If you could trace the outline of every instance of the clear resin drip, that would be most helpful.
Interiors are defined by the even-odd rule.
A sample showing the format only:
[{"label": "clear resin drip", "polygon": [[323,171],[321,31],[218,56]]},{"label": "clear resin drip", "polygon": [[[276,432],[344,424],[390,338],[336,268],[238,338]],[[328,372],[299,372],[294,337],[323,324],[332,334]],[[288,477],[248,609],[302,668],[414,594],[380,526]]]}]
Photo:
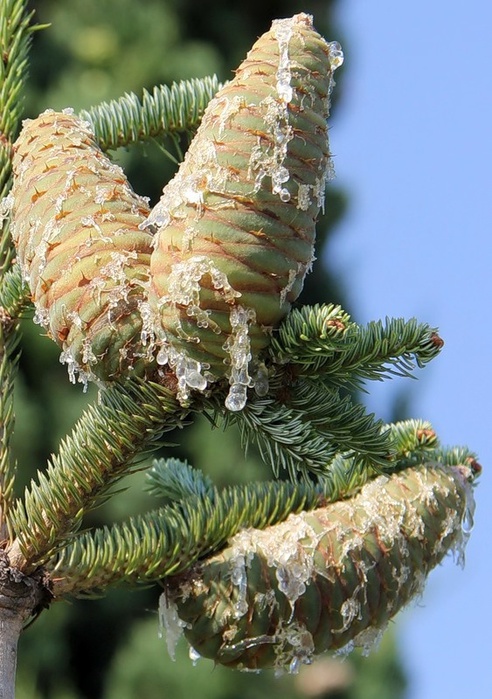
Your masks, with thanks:
[{"label": "clear resin drip", "polygon": [[334,71],[342,65],[344,61],[344,55],[341,46],[338,41],[333,41],[328,44],[329,54],[329,58],[331,70]]},{"label": "clear resin drip", "polygon": [[247,388],[253,385],[253,380],[248,371],[248,365],[252,358],[249,334],[249,324],[255,321],[256,315],[253,309],[247,309],[237,306],[231,310],[230,317],[231,328],[232,332],[224,346],[230,357],[230,374],[229,378],[230,388],[229,393],[225,401],[226,409],[236,412],[243,409],[247,400]]},{"label": "clear resin drip", "polygon": [[187,625],[178,616],[176,604],[169,599],[167,593],[162,593],[159,599],[159,637],[165,637],[167,648],[170,657],[174,662],[176,648],[178,641],[183,634],[183,630]]},{"label": "clear resin drip", "polygon": [[270,96],[263,100],[263,104],[266,108],[265,123],[271,136],[267,147],[260,140],[252,150],[250,160],[250,168],[255,174],[255,190],[260,188],[263,179],[266,175],[271,178],[272,192],[278,196],[282,202],[290,201],[291,195],[288,189],[284,186],[290,179],[290,173],[284,163],[287,157],[288,144],[293,138],[293,129],[289,122],[289,107],[294,95],[292,84],[291,61],[289,54],[289,45],[293,32],[293,19],[275,20],[271,26],[278,43],[278,62],[276,74],[276,97]]},{"label": "clear resin drip", "polygon": [[278,20],[273,22],[272,28],[279,45],[279,62],[276,75],[277,79],[276,87],[279,98],[287,104],[293,99],[293,90],[291,84],[291,65],[289,57],[289,43],[292,36],[292,18],[285,20]]}]

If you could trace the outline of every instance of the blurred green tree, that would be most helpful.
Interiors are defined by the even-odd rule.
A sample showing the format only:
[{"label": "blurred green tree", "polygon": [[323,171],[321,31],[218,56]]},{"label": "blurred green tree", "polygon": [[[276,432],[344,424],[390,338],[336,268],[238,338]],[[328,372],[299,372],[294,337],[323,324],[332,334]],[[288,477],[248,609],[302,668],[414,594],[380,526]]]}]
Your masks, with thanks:
[{"label": "blurred green tree", "polygon": [[[339,37],[332,24],[333,2],[325,0],[268,0],[251,4],[232,3],[227,0],[210,0],[200,3],[189,0],[71,0],[67,3],[47,0],[31,2],[38,22],[51,24],[50,30],[35,34],[25,113],[33,117],[48,107],[59,109],[70,106],[77,111],[128,92],[175,80],[214,74],[226,81],[254,39],[267,29],[273,19],[302,11],[314,14],[319,31],[326,36]],[[56,605],[50,614],[44,615],[21,640],[19,674],[19,696],[29,699],[159,697],[165,692],[177,698],[191,694],[216,699],[267,695],[297,698],[307,696],[359,699],[375,696],[396,699],[406,686],[392,639],[386,639],[379,652],[362,661],[355,655],[340,664],[322,666],[323,684],[306,677],[311,668],[297,678],[274,679],[271,675],[241,676],[221,668],[213,671],[207,660],[192,670],[181,649],[177,663],[171,664],[156,633],[157,593],[149,589],[131,593],[118,589],[98,601],[75,600],[72,605]],[[20,375],[15,399],[19,426],[14,438],[15,452],[21,464],[43,463],[95,393],[90,387],[87,394],[68,383],[65,368],[58,364],[58,348],[41,336],[38,328],[28,321],[24,323]],[[269,477],[253,449],[246,461],[234,427],[225,432],[213,430],[203,417],[187,429],[186,436],[172,452],[202,467],[220,484]],[[117,155],[137,192],[150,194],[152,203],[158,198],[162,186],[173,174],[177,166],[163,156],[159,147],[147,144],[127,150],[121,148]],[[88,515],[87,527],[143,511],[148,501],[138,475],[123,483],[125,490]],[[302,300],[311,304],[328,299],[340,303],[344,297],[329,270],[319,264],[306,283]],[[345,194],[331,186],[318,230],[318,259],[346,206]],[[25,470],[16,485],[21,488],[35,475]],[[232,478],[229,465],[236,465]]]}]

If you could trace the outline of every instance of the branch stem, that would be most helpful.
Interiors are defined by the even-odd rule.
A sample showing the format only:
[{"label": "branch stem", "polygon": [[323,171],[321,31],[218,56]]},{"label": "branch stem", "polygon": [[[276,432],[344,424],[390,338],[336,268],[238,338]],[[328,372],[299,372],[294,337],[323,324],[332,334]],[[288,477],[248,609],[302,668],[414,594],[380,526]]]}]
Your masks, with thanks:
[{"label": "branch stem", "polygon": [[20,634],[26,623],[29,619],[36,615],[37,611],[48,605],[53,597],[47,586],[47,580],[42,571],[32,577],[25,576],[12,568],[9,560],[5,553],[0,552],[0,699],[15,699],[15,680],[17,660],[17,647]]},{"label": "branch stem", "polygon": [[22,619],[16,614],[2,609],[0,615],[0,699],[14,699],[15,695],[15,682],[17,659],[17,649],[18,641],[22,628]]}]

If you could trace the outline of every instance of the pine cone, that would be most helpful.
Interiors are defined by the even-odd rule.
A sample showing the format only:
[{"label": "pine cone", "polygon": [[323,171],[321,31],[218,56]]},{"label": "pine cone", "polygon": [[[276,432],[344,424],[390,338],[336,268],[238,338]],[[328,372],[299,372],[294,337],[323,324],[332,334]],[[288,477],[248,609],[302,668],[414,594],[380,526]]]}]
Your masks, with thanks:
[{"label": "pine cone", "polygon": [[272,328],[277,326],[301,291],[304,278],[313,261],[316,217],[323,204],[326,178],[331,169],[327,125],[333,70],[343,62],[339,44],[329,44],[313,29],[311,16],[300,14],[288,19],[274,21],[271,30],[258,40],[236,72],[235,78],[223,87],[208,106],[199,129],[175,178],[164,188],[162,197],[146,223],[157,230],[156,246],[151,258],[151,306],[156,316],[154,329],[161,364],[169,363],[179,378],[183,396],[189,388],[205,389],[208,382],[227,376],[231,385],[226,407],[238,411],[245,405],[247,388],[255,383],[255,362],[261,350],[268,345]]},{"label": "pine cone", "polygon": [[282,668],[294,669],[299,662],[310,662],[313,656],[325,651],[370,644],[386,626],[388,622],[412,597],[421,592],[426,577],[451,548],[463,546],[466,518],[474,508],[469,480],[472,476],[469,467],[420,466],[388,477],[382,476],[365,485],[355,497],[312,511],[290,516],[286,521],[263,530],[246,529],[234,537],[227,548],[198,567],[188,576],[177,580],[168,593],[189,642],[200,655],[239,669]]},{"label": "pine cone", "polygon": [[83,381],[94,376],[107,380],[126,373],[141,373],[145,362],[141,339],[142,321],[139,308],[146,295],[143,284],[148,283],[152,235],[138,227],[149,213],[148,203],[133,192],[122,170],[110,161],[97,145],[88,125],[71,114],[69,110],[59,113],[50,110],[33,120],[26,120],[15,146],[13,163],[14,181],[12,192],[12,235],[24,276],[29,285],[36,310],[35,319],[46,328],[49,336],[63,348],[61,360],[67,363],[73,381],[78,371]]}]

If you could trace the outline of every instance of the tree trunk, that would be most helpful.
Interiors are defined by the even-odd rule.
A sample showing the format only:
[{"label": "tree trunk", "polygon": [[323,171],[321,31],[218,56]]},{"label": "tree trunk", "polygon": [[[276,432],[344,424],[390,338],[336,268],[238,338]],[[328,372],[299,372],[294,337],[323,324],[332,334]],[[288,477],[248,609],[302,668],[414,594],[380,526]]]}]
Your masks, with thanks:
[{"label": "tree trunk", "polygon": [[0,699],[15,699],[15,678],[17,659],[17,644],[23,627],[28,619],[37,615],[43,608],[47,606],[51,597],[49,589],[49,581],[40,569],[31,576],[27,576],[9,565],[9,560],[5,552],[0,551]]}]

